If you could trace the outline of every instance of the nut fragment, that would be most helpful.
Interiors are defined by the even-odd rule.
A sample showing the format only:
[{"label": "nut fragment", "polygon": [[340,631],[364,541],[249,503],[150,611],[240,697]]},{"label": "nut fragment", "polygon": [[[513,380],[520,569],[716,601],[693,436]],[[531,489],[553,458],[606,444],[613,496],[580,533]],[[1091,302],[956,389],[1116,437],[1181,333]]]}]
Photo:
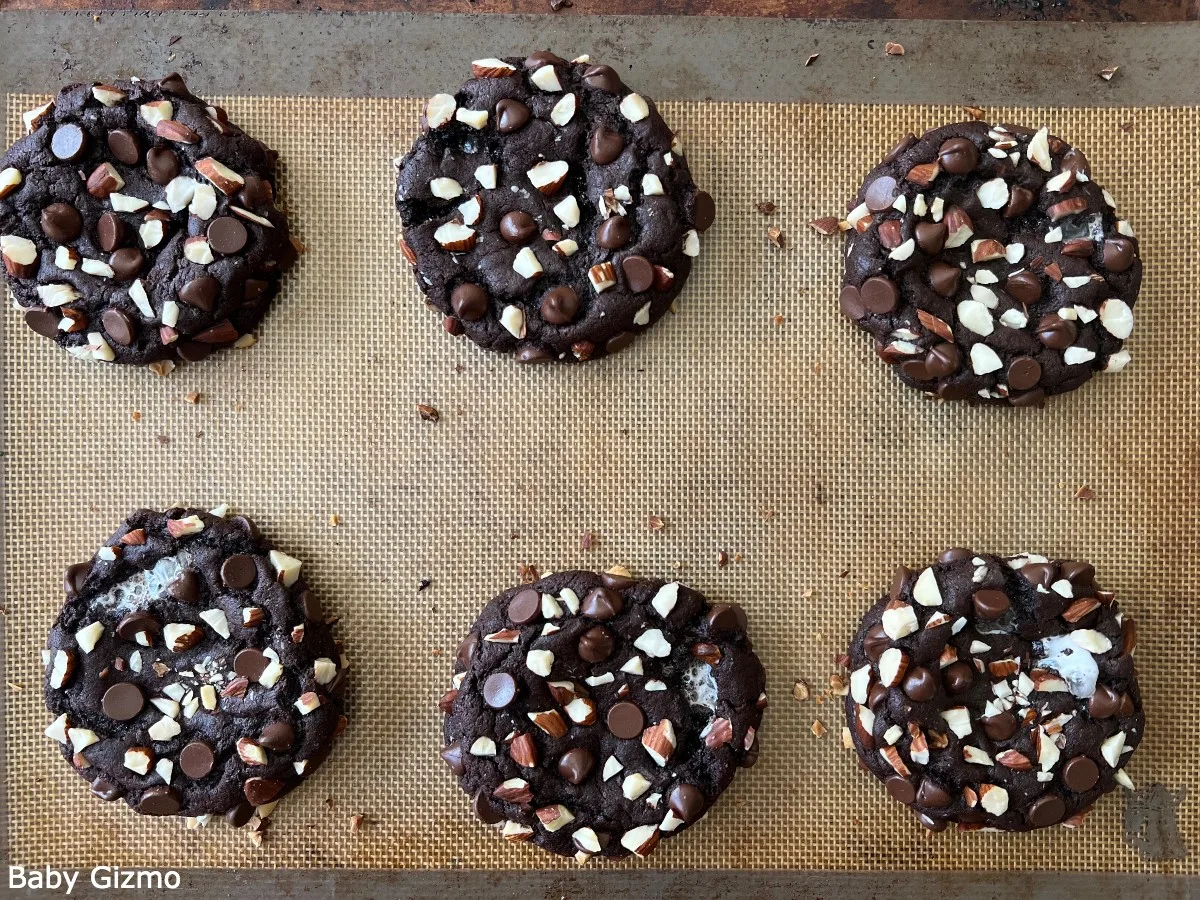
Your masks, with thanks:
[{"label": "nut fragment", "polygon": [[560,713],[556,710],[548,710],[546,711],[532,712],[527,714],[529,719],[539,728],[554,738],[562,738],[567,732],[567,726]]},{"label": "nut fragment", "polygon": [[564,161],[544,161],[536,164],[527,172],[530,182],[543,194],[549,196],[558,192],[566,181],[569,169],[568,163]]},{"label": "nut fragment", "polygon": [[664,767],[676,748],[677,741],[672,723],[669,719],[662,719],[656,724],[645,729],[642,735],[641,742],[644,748],[658,766]]},{"label": "nut fragment", "polygon": [[434,238],[443,249],[452,252],[463,252],[471,250],[475,246],[476,240],[476,230],[455,222],[447,222],[437,228],[434,233]]}]

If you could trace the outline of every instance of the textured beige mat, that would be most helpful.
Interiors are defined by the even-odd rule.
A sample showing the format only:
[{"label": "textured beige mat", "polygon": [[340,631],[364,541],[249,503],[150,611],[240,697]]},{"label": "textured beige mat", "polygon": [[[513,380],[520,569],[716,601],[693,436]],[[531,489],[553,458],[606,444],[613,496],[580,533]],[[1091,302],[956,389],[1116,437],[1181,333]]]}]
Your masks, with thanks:
[{"label": "textured beige mat", "polygon": [[[161,379],[146,371],[76,363],[5,314],[4,577],[9,828],[13,861],[62,865],[530,867],[558,862],[480,827],[440,759],[437,699],[449,682],[451,652],[479,606],[529,564],[545,569],[625,563],[638,574],[681,577],[711,597],[743,603],[769,674],[771,696],[758,768],[743,772],[704,825],[664,844],[647,865],[857,869],[956,868],[1200,872],[1199,856],[1177,863],[1146,863],[1122,838],[1123,791],[1106,799],[1078,832],[1060,828],[1025,836],[947,833],[930,839],[840,745],[838,703],[818,699],[858,615],[886,586],[897,561],[921,562],[951,543],[1002,553],[1027,550],[1089,558],[1139,622],[1139,665],[1150,727],[1128,770],[1137,784],[1189,789],[1178,820],[1185,841],[1200,840],[1200,704],[1196,703],[1200,367],[1200,263],[1192,210],[1200,177],[1200,116],[1195,109],[989,111],[994,119],[1043,124],[1081,146],[1140,234],[1146,274],[1129,368],[1035,411],[937,405],[902,387],[837,309],[841,240],[816,236],[804,223],[843,210],[861,175],[901,132],[956,120],[961,109],[670,103],[662,111],[679,129],[698,182],[718,199],[718,224],[706,235],[698,268],[671,315],[620,356],[590,366],[525,368],[448,337],[422,303],[397,250],[391,161],[414,136],[417,101],[225,100],[232,118],[281,151],[283,191],[295,231],[308,248],[251,350],[230,351]],[[219,822],[195,833],[94,800],[44,736],[38,649],[60,601],[63,566],[90,554],[130,507],[227,501],[256,519],[281,546],[304,560],[306,575],[336,613],[354,665],[349,727],[328,765],[280,806],[261,849]],[[33,97],[13,97],[8,104],[9,138]],[[812,700],[791,699],[796,677],[813,685]],[[767,226],[782,227],[788,249],[768,245]],[[417,402],[440,410],[436,425],[418,418]],[[580,549],[583,532],[599,535],[596,549]],[[760,200],[779,206],[770,218],[755,210]],[[648,516],[664,517],[665,532],[650,531]],[[1083,484],[1096,499],[1074,499]]]}]

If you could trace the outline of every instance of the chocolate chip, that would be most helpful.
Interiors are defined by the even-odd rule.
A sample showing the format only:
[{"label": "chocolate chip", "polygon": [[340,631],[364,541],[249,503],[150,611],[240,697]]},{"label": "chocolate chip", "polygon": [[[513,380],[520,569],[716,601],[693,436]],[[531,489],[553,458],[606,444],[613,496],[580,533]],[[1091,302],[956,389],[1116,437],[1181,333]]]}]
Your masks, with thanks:
[{"label": "chocolate chip", "polygon": [[601,580],[604,586],[613,590],[618,591],[625,590],[637,584],[636,579],[623,575],[611,572],[606,572],[601,574]]},{"label": "chocolate chip", "polygon": [[153,147],[146,153],[146,165],[149,176],[154,183],[160,186],[165,186],[178,176],[180,169],[179,160],[175,152],[168,148],[162,147]]},{"label": "chocolate chip", "polygon": [[456,664],[461,669],[465,669],[470,663],[477,650],[480,641],[479,636],[476,632],[471,632],[460,644],[456,652]]},{"label": "chocolate chip", "polygon": [[234,589],[244,589],[255,583],[257,576],[257,565],[253,556],[246,554],[236,554],[227,558],[222,564],[220,574],[222,581],[226,587]]},{"label": "chocolate chip", "polygon": [[864,637],[863,650],[872,661],[877,663],[885,650],[889,647],[891,642],[881,624],[877,624],[870,627]]},{"label": "chocolate chip", "polygon": [[885,785],[890,795],[898,801],[906,805],[911,805],[914,801],[916,796],[916,792],[910,780],[898,775],[894,775],[886,780]]},{"label": "chocolate chip", "polygon": [[566,60],[549,51],[537,51],[528,55],[524,61],[523,65],[525,69],[535,69],[540,68],[545,65],[562,65],[566,64]]},{"label": "chocolate chip", "polygon": [[577,648],[579,656],[585,661],[591,663],[601,663],[610,657],[614,649],[614,643],[612,634],[608,629],[602,626],[595,626],[582,634],[579,639]]},{"label": "chocolate chip", "polygon": [[1111,688],[1105,685],[1098,685],[1095,692],[1089,701],[1088,708],[1089,715],[1094,719],[1100,720],[1109,718],[1116,714],[1120,706],[1120,695]]},{"label": "chocolate chip", "polygon": [[733,633],[739,631],[745,631],[747,620],[744,610],[738,604],[717,604],[712,606],[707,615],[708,630],[710,635]]},{"label": "chocolate chip", "polygon": [[986,620],[994,620],[1003,616],[1009,610],[1011,603],[1009,597],[1002,591],[991,589],[985,589],[973,593],[973,602],[976,615],[980,618]]},{"label": "chocolate chip", "polygon": [[212,312],[215,308],[221,286],[219,281],[211,276],[203,275],[188,281],[179,292],[178,296],[181,301],[191,306],[206,312]]},{"label": "chocolate chip", "polygon": [[503,814],[498,812],[492,807],[491,803],[484,790],[482,789],[476,792],[472,798],[472,809],[477,818],[485,824],[496,824],[504,819]]},{"label": "chocolate chip", "polygon": [[868,209],[872,212],[880,212],[891,208],[896,198],[897,190],[897,182],[895,178],[885,175],[877,178],[868,185],[865,192],[864,201]]},{"label": "chocolate chip", "polygon": [[123,245],[127,235],[127,227],[122,219],[116,213],[108,212],[100,216],[97,225],[97,238],[99,246],[105,251],[110,253]]},{"label": "chocolate chip", "polygon": [[962,274],[962,270],[955,266],[940,262],[935,262],[928,268],[928,277],[931,288],[935,293],[944,298],[950,298],[957,292]]},{"label": "chocolate chip", "polygon": [[697,191],[693,203],[693,218],[695,227],[700,233],[708,230],[715,220],[715,203],[711,195],[704,191]]},{"label": "chocolate chip", "polygon": [[244,180],[244,184],[237,197],[243,206],[253,209],[263,205],[273,204],[274,196],[270,182],[263,178],[255,175],[247,175]]},{"label": "chocolate chip", "polygon": [[903,691],[911,699],[917,702],[927,702],[933,698],[938,690],[934,675],[929,669],[922,667],[914,667],[909,670],[903,681]]},{"label": "chocolate chip", "polygon": [[943,671],[943,684],[948,694],[957,695],[964,693],[969,689],[973,681],[974,675],[973,667],[964,662],[960,661],[952,664]]},{"label": "chocolate chip", "polygon": [[131,281],[139,275],[144,265],[144,257],[140,249],[132,247],[124,247],[113,252],[109,259],[109,265],[113,270],[115,279],[119,281]]},{"label": "chocolate chip", "polygon": [[937,833],[946,830],[949,824],[948,820],[935,819],[923,813],[919,813],[917,817],[920,824],[931,832]]},{"label": "chocolate chip", "polygon": [[118,785],[113,783],[102,777],[97,777],[91,784],[91,793],[100,799],[107,802],[111,802],[123,796],[126,790]]},{"label": "chocolate chip", "polygon": [[46,338],[55,339],[58,334],[58,323],[61,317],[51,310],[41,307],[36,307],[26,311],[24,316],[26,324],[37,333]]},{"label": "chocolate chip", "polygon": [[862,318],[867,312],[866,307],[863,305],[859,289],[853,285],[846,285],[842,289],[839,299],[840,308],[845,315],[854,320]]},{"label": "chocolate chip", "polygon": [[1037,336],[1043,345],[1052,349],[1065,349],[1073,344],[1078,334],[1078,330],[1075,322],[1064,319],[1055,313],[1051,313],[1042,317],[1037,327]]},{"label": "chocolate chip", "polygon": [[199,581],[196,572],[190,569],[183,571],[167,585],[167,592],[171,597],[184,603],[195,604],[199,598]]},{"label": "chocolate chip", "polygon": [[118,161],[130,166],[135,165],[141,160],[141,144],[136,134],[124,129],[116,129],[107,134],[107,143],[109,150]]},{"label": "chocolate chip", "polygon": [[475,321],[484,317],[488,310],[488,299],[485,291],[476,284],[464,283],[455,288],[451,296],[451,304],[456,316],[465,321]]},{"label": "chocolate chip", "polygon": [[135,684],[131,682],[122,682],[113,685],[107,689],[103,695],[101,702],[102,709],[108,717],[117,721],[129,721],[138,715],[144,707],[145,699],[142,690]]},{"label": "chocolate chip", "polygon": [[309,590],[305,590],[301,595],[300,600],[302,609],[305,617],[308,621],[324,623],[324,618],[323,610],[319,600],[313,592]]},{"label": "chocolate chip", "polygon": [[959,175],[970,173],[976,169],[980,160],[979,150],[973,142],[965,138],[951,138],[943,143],[939,150],[939,159],[942,168],[950,174]]},{"label": "chocolate chip", "polygon": [[894,162],[907,149],[917,142],[915,135],[911,133],[907,133],[895,143],[883,158],[884,164]]},{"label": "chocolate chip", "polygon": [[641,293],[649,289],[653,284],[654,276],[653,265],[648,259],[639,255],[632,255],[624,258],[621,264],[628,289],[634,293]]},{"label": "chocolate chip", "polygon": [[1127,693],[1121,693],[1117,713],[1118,717],[1123,718],[1128,718],[1135,714],[1135,708],[1131,696]]},{"label": "chocolate chip", "polygon": [[1019,570],[1021,575],[1032,584],[1048,588],[1057,580],[1058,568],[1055,563],[1030,563]]},{"label": "chocolate chip", "polygon": [[942,342],[937,344],[928,351],[924,361],[925,368],[930,378],[943,378],[959,370],[961,359],[960,353],[956,345],[948,342]]},{"label": "chocolate chip", "polygon": [[269,749],[283,751],[291,748],[295,740],[295,732],[293,726],[287,721],[274,721],[265,726],[258,738],[258,743]]},{"label": "chocolate chip", "polygon": [[232,827],[236,828],[240,828],[247,824],[254,816],[256,812],[256,807],[247,801],[243,801],[226,812],[224,816],[225,821]]},{"label": "chocolate chip", "polygon": [[510,621],[519,626],[527,625],[541,616],[541,599],[538,591],[528,588],[522,590],[513,597],[508,606],[507,611]]},{"label": "chocolate chip", "polygon": [[1105,268],[1113,272],[1122,272],[1128,270],[1133,263],[1135,256],[1134,245],[1128,238],[1122,237],[1105,239],[1103,250],[1103,259]]},{"label": "chocolate chip", "polygon": [[264,805],[277,797],[286,786],[284,781],[276,779],[261,777],[251,777],[243,785],[243,792],[248,802],[256,806]]},{"label": "chocolate chip", "polygon": [[938,809],[945,808],[951,805],[953,798],[948,792],[935,782],[927,778],[923,778],[916,794],[916,802],[921,806]]},{"label": "chocolate chip", "polygon": [[238,218],[231,216],[222,216],[213,220],[208,226],[207,233],[208,240],[213,250],[226,255],[236,254],[244,248],[248,241],[248,232],[245,226]]},{"label": "chocolate chip", "polygon": [[1061,165],[1062,169],[1074,172],[1076,175],[1083,174],[1090,177],[1090,165],[1084,153],[1076,148],[1072,147],[1065,152],[1062,158]]},{"label": "chocolate chip", "polygon": [[891,280],[884,276],[874,276],[867,279],[860,289],[861,298],[864,305],[868,311],[881,315],[892,312],[896,307],[899,296],[898,288]]},{"label": "chocolate chip", "polygon": [[1033,192],[1027,188],[1020,186],[1011,186],[1009,199],[1003,212],[1003,218],[1010,219],[1019,217],[1032,206],[1035,198]]},{"label": "chocolate chip", "polygon": [[104,330],[110,339],[115,343],[122,346],[129,346],[135,341],[136,329],[135,324],[129,315],[120,309],[110,307],[104,310],[101,315],[101,320]]},{"label": "chocolate chip", "polygon": [[895,569],[889,591],[889,599],[894,600],[900,600],[903,595],[903,591],[906,586],[908,581],[912,574],[911,570],[906,567],[901,565]]},{"label": "chocolate chip", "polygon": [[137,807],[138,811],[143,814],[158,816],[173,815],[181,809],[181,803],[177,794],[172,788],[165,786],[156,786],[145,789]]},{"label": "chocolate chip", "polygon": [[972,557],[974,554],[970,549],[961,547],[953,547],[946,550],[941,553],[938,558],[938,562],[948,564]]},{"label": "chocolate chip", "polygon": [[496,672],[488,676],[484,683],[482,692],[485,703],[493,709],[503,709],[513,702],[516,697],[517,689],[516,683],[512,676],[504,672]]},{"label": "chocolate chip", "polygon": [[620,133],[605,126],[601,125],[593,132],[589,141],[589,154],[595,163],[599,165],[606,165],[617,159],[623,151],[626,142]]},{"label": "chocolate chip", "polygon": [[881,683],[876,681],[871,686],[868,692],[868,698],[867,703],[868,707],[874,710],[885,704],[888,696],[888,689]]},{"label": "chocolate chip", "polygon": [[54,156],[60,160],[67,162],[74,162],[81,158],[87,150],[87,134],[77,125],[70,123],[58,126],[51,139],[51,149]]},{"label": "chocolate chip", "polygon": [[242,650],[235,656],[233,668],[238,675],[245,677],[256,684],[272,661],[259,649],[247,648]]},{"label": "chocolate chip", "polygon": [[584,82],[591,87],[611,93],[616,93],[622,90],[624,86],[618,74],[609,65],[594,65],[585,70],[583,76]]},{"label": "chocolate chip", "polygon": [[1047,827],[1061,821],[1066,812],[1066,805],[1062,798],[1055,795],[1044,795],[1034,802],[1029,808],[1026,814],[1026,818],[1029,824],[1036,828]]},{"label": "chocolate chip", "polygon": [[465,772],[465,756],[464,751],[460,743],[454,742],[443,749],[439,752],[439,756],[446,762],[454,775],[461,777]]},{"label": "chocolate chip", "polygon": [[624,605],[622,595],[610,589],[602,587],[596,587],[585,596],[580,609],[581,614],[590,618],[601,620],[610,619],[620,613]]},{"label": "chocolate chip", "polygon": [[256,301],[265,295],[269,287],[269,283],[261,279],[248,278],[243,287],[243,302],[248,303]]},{"label": "chocolate chip", "polygon": [[609,731],[619,738],[624,739],[631,739],[641,736],[645,723],[645,719],[641,709],[634,703],[626,701],[621,701],[612,706],[606,716],[606,723]]},{"label": "chocolate chip", "polygon": [[559,760],[557,766],[558,773],[568,782],[573,785],[580,785],[595,768],[596,760],[594,753],[584,748],[573,748],[562,755]]},{"label": "chocolate chip", "polygon": [[130,613],[121,619],[116,628],[116,635],[126,641],[136,641],[139,634],[145,634],[149,639],[161,631],[161,626],[155,617],[149,612],[142,610],[138,610]]},{"label": "chocolate chip", "polygon": [[1062,771],[1063,780],[1067,787],[1074,792],[1081,793],[1091,790],[1099,779],[1099,769],[1095,762],[1086,756],[1081,755],[1069,759],[1065,764]]},{"label": "chocolate chip", "polygon": [[1002,711],[994,716],[981,718],[980,722],[986,735],[993,741],[1006,741],[1016,733],[1018,726],[1017,718],[1009,711]]},{"label": "chocolate chip", "polygon": [[948,227],[945,222],[934,223],[928,222],[921,222],[916,225],[914,231],[917,246],[927,255],[936,255],[943,250],[948,234]]},{"label": "chocolate chip", "polygon": [[553,357],[542,348],[534,345],[527,345],[522,347],[516,352],[516,361],[523,364],[538,364],[551,361]]},{"label": "chocolate chip", "polygon": [[500,222],[500,233],[509,244],[520,245],[527,243],[538,233],[538,227],[534,219],[528,214],[522,211],[510,211],[503,216]]},{"label": "chocolate chip", "polygon": [[215,764],[215,756],[211,748],[206,744],[200,741],[192,741],[183,748],[178,757],[179,768],[189,778],[195,780],[203,778],[211,772]]},{"label": "chocolate chip", "polygon": [[631,236],[631,228],[628,218],[621,216],[612,216],[602,222],[596,230],[596,242],[601,248],[613,250],[619,249],[627,245]]},{"label": "chocolate chip", "polygon": [[924,360],[914,359],[907,359],[900,363],[898,367],[901,373],[908,378],[914,381],[928,381],[935,377],[930,374]]},{"label": "chocolate chip", "polygon": [[531,117],[531,112],[525,104],[519,101],[505,98],[496,103],[496,112],[497,130],[502,134],[507,134],[517,131],[526,125]]},{"label": "chocolate chip", "polygon": [[668,807],[675,815],[686,823],[696,822],[704,812],[707,806],[706,797],[700,789],[690,784],[682,783],[673,788],[668,799]]}]

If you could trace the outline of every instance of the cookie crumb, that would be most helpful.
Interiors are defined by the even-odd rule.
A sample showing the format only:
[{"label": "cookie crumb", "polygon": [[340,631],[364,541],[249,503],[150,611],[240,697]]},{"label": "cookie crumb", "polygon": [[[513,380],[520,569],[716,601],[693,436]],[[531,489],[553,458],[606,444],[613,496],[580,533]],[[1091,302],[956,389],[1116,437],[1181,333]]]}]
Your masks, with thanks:
[{"label": "cookie crumb", "polygon": [[837,217],[829,216],[815,218],[808,225],[823,236],[830,236],[836,234],[840,231],[840,221]]},{"label": "cookie crumb", "polygon": [[975,106],[967,106],[963,109],[971,119],[978,121],[984,119],[984,111],[982,108]]},{"label": "cookie crumb", "polygon": [[590,550],[595,548],[598,542],[598,537],[593,531],[585,531],[580,538],[580,548],[585,551]]},{"label": "cookie crumb", "polygon": [[804,63],[804,67],[809,67],[820,57],[820,52],[809,54],[809,56]]},{"label": "cookie crumb", "polygon": [[336,527],[340,525],[342,521],[340,515],[336,514],[331,514],[329,517],[328,522],[331,527]]},{"label": "cookie crumb", "polygon": [[665,530],[667,526],[666,521],[661,517],[657,515],[651,515],[648,520],[648,526],[652,532],[661,532]]},{"label": "cookie crumb", "polygon": [[1074,492],[1074,499],[1087,501],[1095,499],[1096,495],[1095,491],[1086,485],[1082,485]]},{"label": "cookie crumb", "polygon": [[440,420],[440,414],[436,408],[430,405],[417,403],[416,408],[421,419],[425,421],[436,423]]},{"label": "cookie crumb", "polygon": [[905,48],[900,43],[890,41],[885,44],[885,54],[889,56],[905,56]]},{"label": "cookie crumb", "polygon": [[726,550],[720,550],[718,553],[717,564],[718,568],[723,568],[727,566],[729,562],[729,556]]},{"label": "cookie crumb", "polygon": [[802,679],[796,679],[792,691],[793,698],[798,701],[805,701],[809,699],[811,695],[810,689],[808,683]]},{"label": "cookie crumb", "polygon": [[819,720],[814,720],[810,729],[813,735],[819,738],[827,733],[827,727]]},{"label": "cookie crumb", "polygon": [[1119,69],[1119,66],[1111,66],[1113,67],[1108,67],[1102,70],[1097,74],[1106,81],[1111,81]]},{"label": "cookie crumb", "polygon": [[192,391],[186,394],[185,399],[187,403],[195,405],[199,403],[202,396],[200,392]]},{"label": "cookie crumb", "polygon": [[780,249],[786,248],[786,238],[780,228],[776,226],[772,226],[766,230],[766,236],[769,242],[774,246]]},{"label": "cookie crumb", "polygon": [[769,201],[763,201],[756,204],[756,208],[759,213],[765,215],[773,215],[777,209],[776,203]]}]

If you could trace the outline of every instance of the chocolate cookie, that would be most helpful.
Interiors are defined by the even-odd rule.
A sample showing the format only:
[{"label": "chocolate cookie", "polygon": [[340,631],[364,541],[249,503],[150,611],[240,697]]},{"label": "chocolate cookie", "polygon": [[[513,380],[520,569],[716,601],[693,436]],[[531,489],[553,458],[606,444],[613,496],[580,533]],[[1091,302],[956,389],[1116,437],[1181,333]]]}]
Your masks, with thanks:
[{"label": "chocolate cookie", "polygon": [[166,512],[134,511],[91,560],[66,569],[66,600],[44,650],[46,704],[55,718],[45,735],[60,743],[63,755],[103,801],[121,799],[143,814],[198,816],[222,814],[234,825],[246,824],[257,808],[272,804],[313,773],[328,756],[332,740],[345,726],[342,697],[348,669],[316,597],[305,587],[300,561],[275,549],[246,517],[178,508]]},{"label": "chocolate cookie", "polygon": [[176,359],[198,361],[217,348],[235,344],[260,321],[278,290],[280,274],[295,258],[285,218],[274,206],[273,169],[276,155],[228,121],[224,111],[193,96],[177,74],[154,83],[134,79],[113,84],[77,84],[63,88],[52,103],[24,114],[28,133],[0,159],[0,248],[8,282],[29,326],[79,358],[129,364],[159,363],[155,369],[165,375]]},{"label": "chocolate cookie", "polygon": [[1136,623],[1121,613],[1113,594],[1097,586],[1091,564],[1027,554],[1005,559],[957,548],[945,551],[935,564],[918,572],[898,568],[890,592],[865,615],[850,648],[850,692],[845,702],[848,726],[862,765],[884,782],[892,797],[911,807],[924,827],[939,832],[955,821],[961,831],[985,828],[1022,831],[1058,824],[1075,827],[1098,799],[1117,785],[1134,788],[1123,767],[1143,736],[1145,723],[1134,661]]},{"label": "chocolate cookie", "polygon": [[699,236],[715,220],[714,200],[695,185],[677,139],[649,99],[628,89],[614,70],[583,57],[570,62],[544,51],[525,58],[483,59],[472,63],[474,77],[453,94],[437,94],[426,103],[420,138],[398,165],[397,205],[404,225],[403,251],[429,304],[444,314],[444,329],[492,350],[515,353],[519,362],[584,361],[616,352],[665,314],[685,283],[699,249]]},{"label": "chocolate cookie", "polygon": [[1098,372],[1119,373],[1131,359],[1121,344],[1131,334],[1142,272],[1137,240],[1129,223],[1117,217],[1114,198],[1091,179],[1091,169],[1084,153],[1042,130],[967,122],[904,138],[867,177],[848,219],[848,244],[840,308],[874,337],[877,354],[893,366],[904,382],[943,399],[1028,406],[1041,404],[1047,395],[1074,390]]},{"label": "chocolate cookie", "polygon": [[453,688],[443,699],[445,747],[441,753],[483,822],[497,825],[508,841],[529,841],[582,862],[593,856],[647,856],[664,837],[696,823],[731,781],[738,767],[754,765],[758,755],[757,733],[766,703],[764,671],[746,635],[746,617],[738,605],[710,605],[700,594],[677,583],[635,580],[621,569],[602,575],[579,571],[559,573],[501,593],[486,606],[457,653]]}]

